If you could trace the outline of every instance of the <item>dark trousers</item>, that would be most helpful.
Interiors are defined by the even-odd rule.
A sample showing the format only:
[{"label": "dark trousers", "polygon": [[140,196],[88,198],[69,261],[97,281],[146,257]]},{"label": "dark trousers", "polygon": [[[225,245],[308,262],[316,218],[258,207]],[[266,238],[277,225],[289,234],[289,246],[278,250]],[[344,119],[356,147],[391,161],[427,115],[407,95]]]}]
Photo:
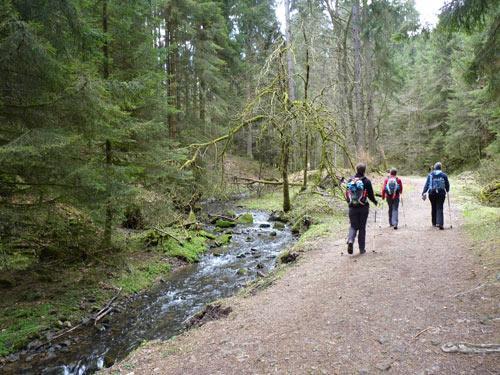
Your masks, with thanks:
[{"label": "dark trousers", "polygon": [[446,195],[445,193],[429,193],[429,199],[431,203],[432,211],[431,210],[432,219],[432,223],[433,227],[434,225],[443,226],[444,224],[443,206],[445,201]]},{"label": "dark trousers", "polygon": [[350,229],[349,227],[348,242],[350,243],[354,243],[358,232],[358,239],[359,249],[364,252],[365,248],[366,226],[369,211],[369,206],[365,206],[355,207],[350,207],[349,209]]},{"label": "dark trousers", "polygon": [[394,226],[398,226],[398,210],[400,201],[399,197],[397,198],[387,197],[388,209],[389,225]]}]

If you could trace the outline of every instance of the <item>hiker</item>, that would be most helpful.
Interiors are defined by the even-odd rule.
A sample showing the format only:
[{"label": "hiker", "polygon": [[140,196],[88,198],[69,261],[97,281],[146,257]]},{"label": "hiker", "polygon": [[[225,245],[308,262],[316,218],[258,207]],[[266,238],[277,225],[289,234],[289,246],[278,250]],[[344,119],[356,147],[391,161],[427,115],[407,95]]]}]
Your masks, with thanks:
[{"label": "hiker", "polygon": [[388,207],[389,225],[396,230],[398,229],[398,210],[400,201],[400,197],[403,192],[403,185],[401,180],[397,176],[397,170],[393,167],[389,172],[389,176],[385,179],[382,190],[382,199],[387,199]]},{"label": "hiker", "polygon": [[446,195],[449,191],[450,187],[448,177],[442,170],[442,164],[438,161],[434,166],[434,170],[428,175],[426,181],[422,194],[422,198],[425,202],[426,197],[426,193],[428,193],[432,209],[431,213],[432,217],[432,225],[438,227],[442,231],[444,228],[444,222],[443,207],[446,197]]},{"label": "hiker", "polygon": [[365,178],[366,165],[360,162],[356,167],[356,172],[355,176],[350,178],[347,184],[346,194],[345,196],[349,206],[349,215],[350,225],[347,244],[348,255],[353,253],[353,245],[358,232],[358,241],[360,254],[364,254],[366,251],[365,247],[366,225],[369,212],[369,198],[376,206],[378,203],[374,195],[374,194],[371,182],[366,176]]}]

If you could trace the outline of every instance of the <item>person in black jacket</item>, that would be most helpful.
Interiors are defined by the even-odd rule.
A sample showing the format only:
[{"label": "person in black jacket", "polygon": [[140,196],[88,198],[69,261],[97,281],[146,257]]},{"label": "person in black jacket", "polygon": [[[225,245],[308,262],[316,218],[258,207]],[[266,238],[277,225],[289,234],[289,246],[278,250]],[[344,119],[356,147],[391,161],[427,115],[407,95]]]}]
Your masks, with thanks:
[{"label": "person in black jacket", "polygon": [[431,203],[431,215],[432,225],[442,230],[444,229],[444,223],[443,206],[446,198],[446,194],[450,191],[450,186],[448,177],[442,170],[442,164],[438,161],[434,166],[434,170],[428,175],[422,193],[422,198],[425,202],[427,192]]},{"label": "person in black jacket", "polygon": [[[366,227],[369,211],[369,204],[368,199],[372,201],[375,205],[379,205],[375,197],[371,181],[364,175],[366,170],[366,165],[360,162],[356,167],[357,174],[348,181],[348,188],[346,192],[346,199],[349,204],[349,215],[350,225],[347,243],[347,250],[349,254],[353,254],[353,245],[358,233],[358,242],[360,254],[364,254],[366,251],[365,247]],[[352,194],[352,191],[356,188],[350,189],[351,186],[356,184],[362,189],[360,194],[356,192]],[[359,197],[352,197],[359,194]]]}]

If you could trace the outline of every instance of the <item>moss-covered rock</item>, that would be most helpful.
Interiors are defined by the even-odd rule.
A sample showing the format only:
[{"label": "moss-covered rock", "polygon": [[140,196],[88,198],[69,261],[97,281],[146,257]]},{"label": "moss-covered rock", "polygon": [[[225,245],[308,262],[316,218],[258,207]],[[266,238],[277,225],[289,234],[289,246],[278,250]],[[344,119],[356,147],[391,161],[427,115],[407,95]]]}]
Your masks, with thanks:
[{"label": "moss-covered rock", "polygon": [[239,270],[238,268],[237,275],[243,276],[248,274],[248,270],[244,268],[240,268]]},{"label": "moss-covered rock", "polygon": [[212,240],[214,240],[218,237],[215,234],[202,230],[198,232],[199,235],[206,238]]},{"label": "moss-covered rock", "polygon": [[253,222],[253,215],[250,213],[245,213],[238,216],[237,221],[238,223],[243,224],[252,224]]},{"label": "moss-covered rock", "polygon": [[273,228],[278,230],[282,230],[285,229],[285,224],[282,222],[276,222],[273,224]]},{"label": "moss-covered rock", "polygon": [[168,255],[191,263],[199,261],[199,257],[206,249],[206,238],[202,236],[198,235],[194,235],[187,240],[181,243],[171,238],[163,242],[163,246],[165,253]]},{"label": "moss-covered rock", "polygon": [[303,215],[294,222],[291,229],[292,233],[297,234],[299,234],[305,232],[313,223],[313,219],[308,215]]},{"label": "moss-covered rock", "polygon": [[221,246],[229,244],[232,238],[232,234],[230,234],[226,233],[221,235],[216,238],[216,243],[220,246]]},{"label": "moss-covered rock", "polygon": [[299,256],[299,254],[294,252],[286,251],[279,255],[279,259],[280,263],[286,264],[289,263],[296,261],[296,260]]},{"label": "moss-covered rock", "polygon": [[236,225],[236,223],[232,221],[220,219],[218,219],[215,224],[217,228],[228,228],[235,227]]}]

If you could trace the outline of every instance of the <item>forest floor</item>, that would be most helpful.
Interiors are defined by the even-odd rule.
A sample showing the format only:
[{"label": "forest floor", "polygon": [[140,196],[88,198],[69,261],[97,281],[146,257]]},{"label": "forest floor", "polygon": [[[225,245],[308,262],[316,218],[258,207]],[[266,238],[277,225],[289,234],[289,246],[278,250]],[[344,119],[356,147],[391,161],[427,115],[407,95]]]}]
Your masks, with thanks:
[{"label": "forest floor", "polygon": [[448,214],[445,210],[446,230],[440,231],[430,225],[430,204],[420,200],[419,190],[423,183],[421,178],[406,179],[408,187],[404,200],[405,215],[400,214],[400,229],[396,231],[388,226],[385,209],[378,211],[377,223],[370,217],[367,238],[368,254],[360,256],[356,249],[353,256],[347,255],[343,233],[308,244],[310,250],[302,254],[298,261],[265,289],[223,301],[234,310],[227,318],[211,322],[168,341],[146,343],[123,361],[105,372],[112,373],[159,374],[257,374],[278,373],[301,374],[368,374],[381,372],[415,374],[488,374],[499,373],[500,354],[472,354],[444,353],[441,348],[442,344],[465,342],[473,344],[500,343],[500,326],[498,267],[498,252],[497,215],[488,235],[494,237],[493,241],[474,240],[459,212],[463,207],[453,206],[453,230],[449,226]]}]

